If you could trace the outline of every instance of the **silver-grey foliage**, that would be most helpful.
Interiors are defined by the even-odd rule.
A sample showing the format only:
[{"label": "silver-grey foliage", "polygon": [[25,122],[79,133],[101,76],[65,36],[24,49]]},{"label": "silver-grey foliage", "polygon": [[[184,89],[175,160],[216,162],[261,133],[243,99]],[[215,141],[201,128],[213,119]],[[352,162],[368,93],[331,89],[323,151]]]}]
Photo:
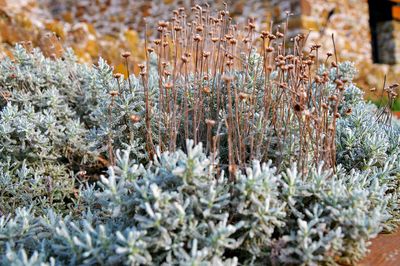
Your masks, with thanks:
[{"label": "silver-grey foliage", "polygon": [[[349,63],[338,66],[347,79],[344,105],[338,108],[342,116],[337,123],[336,142],[338,166],[331,170],[324,170],[323,162],[303,173],[296,163],[287,158],[287,170],[278,171],[272,162],[253,161],[246,169],[237,172],[235,182],[230,181],[217,159],[206,154],[201,144],[195,146],[191,140],[186,141],[185,151],[157,152],[154,160],[150,161],[144,147],[144,120],[133,124],[129,119],[131,114],[144,115],[143,91],[138,78],[131,76],[131,88],[126,81],[115,79],[109,66],[101,59],[96,67],[88,67],[75,62],[71,53],[67,54],[64,61],[46,59],[36,50],[31,54],[16,46],[14,63],[9,58],[0,63],[0,136],[0,265],[207,265],[268,264],[311,265],[347,263],[360,258],[367,252],[369,240],[383,230],[392,230],[399,221],[399,209],[400,129],[398,124],[383,124],[376,118],[374,108],[362,100],[362,93],[351,81],[355,71]],[[110,167],[97,183],[83,183],[77,188],[75,178],[78,167],[92,164],[94,156],[106,154],[110,136],[116,156],[116,166]],[[112,102],[109,92],[119,89],[119,96]],[[153,99],[155,115],[157,113],[157,94]],[[156,94],[155,88],[150,88],[151,94]]]}]

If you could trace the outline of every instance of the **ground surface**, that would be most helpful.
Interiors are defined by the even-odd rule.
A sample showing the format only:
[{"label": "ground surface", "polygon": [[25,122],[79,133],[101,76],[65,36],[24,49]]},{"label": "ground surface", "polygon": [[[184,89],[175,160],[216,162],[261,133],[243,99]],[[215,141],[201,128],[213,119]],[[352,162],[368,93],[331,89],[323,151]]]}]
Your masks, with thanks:
[{"label": "ground surface", "polygon": [[372,242],[371,251],[367,257],[358,265],[361,266],[400,266],[400,229],[396,233],[392,234],[381,234],[376,238]]}]

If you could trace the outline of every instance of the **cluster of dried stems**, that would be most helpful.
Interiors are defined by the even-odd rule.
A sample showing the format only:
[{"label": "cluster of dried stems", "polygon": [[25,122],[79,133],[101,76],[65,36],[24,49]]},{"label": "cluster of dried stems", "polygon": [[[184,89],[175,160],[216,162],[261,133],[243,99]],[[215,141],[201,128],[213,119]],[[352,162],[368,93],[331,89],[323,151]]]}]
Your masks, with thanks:
[{"label": "cluster of dried stems", "polygon": [[[382,105],[382,101],[385,97],[386,95],[387,101],[384,105],[380,107],[382,108],[377,109],[376,114],[377,120],[388,125],[389,127],[392,123],[392,115],[393,117],[392,109],[396,99],[398,95],[397,90],[399,86],[398,82],[388,86],[386,86],[386,75],[385,75],[382,89],[380,97],[380,105]],[[377,89],[373,88],[372,87],[371,91],[375,91]]]},{"label": "cluster of dried stems", "polygon": [[[292,38],[287,37],[288,17],[284,23],[275,27],[271,22],[269,31],[258,32],[253,21],[249,19],[248,24],[241,27],[234,24],[226,9],[213,15],[208,6],[194,6],[188,14],[183,7],[174,11],[171,21],[159,21],[158,26],[159,38],[151,42],[146,39],[145,46],[147,58],[146,63],[139,65],[146,106],[145,120],[146,130],[146,147],[150,156],[154,154],[155,146],[159,145],[161,149],[173,151],[178,148],[184,148],[185,139],[193,139],[195,143],[203,142],[214,157],[227,148],[226,165],[232,178],[235,171],[244,167],[251,159],[268,160],[274,150],[274,161],[278,167],[286,157],[296,161],[305,173],[310,163],[319,164],[323,159],[326,167],[333,167],[335,163],[335,140],[336,120],[339,116],[338,107],[343,97],[346,80],[342,79],[337,64],[336,51],[320,56],[320,45],[316,44],[309,49],[305,47],[307,36],[300,34]],[[152,98],[149,91],[149,76],[150,58],[154,52],[157,56],[158,84],[159,88],[158,99]],[[329,72],[332,68],[337,70],[336,88],[333,92],[327,88],[329,81]],[[153,108],[156,104],[159,109],[157,117],[153,117]],[[254,51],[258,51],[259,60],[252,60]],[[318,72],[322,61],[325,66],[325,72]],[[288,150],[285,146],[298,148],[288,151],[294,154],[286,154]],[[153,131],[158,133],[157,140],[153,136]],[[152,126],[157,119],[156,128]],[[271,73],[276,74],[273,79]],[[239,81],[238,74],[242,77]]]}]

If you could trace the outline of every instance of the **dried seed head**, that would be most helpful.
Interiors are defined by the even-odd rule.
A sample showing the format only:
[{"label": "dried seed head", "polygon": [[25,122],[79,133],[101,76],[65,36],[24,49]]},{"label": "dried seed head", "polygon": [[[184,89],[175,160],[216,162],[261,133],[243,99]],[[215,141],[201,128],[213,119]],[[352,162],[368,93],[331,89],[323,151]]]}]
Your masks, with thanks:
[{"label": "dried seed head", "polygon": [[350,115],[352,112],[352,108],[348,108],[350,109],[347,109],[345,113],[346,115]]},{"label": "dried seed head", "polygon": [[208,94],[212,93],[211,92],[211,89],[208,87],[203,87],[203,93]]},{"label": "dried seed head", "polygon": [[203,26],[197,26],[196,29],[197,32],[202,32],[204,30]]},{"label": "dried seed head", "polygon": [[123,52],[122,55],[123,58],[127,58],[131,56],[131,53],[126,51],[127,52]]},{"label": "dried seed head", "polygon": [[114,78],[118,79],[122,77],[122,74],[120,73],[116,73],[115,75],[114,73]]},{"label": "dried seed head", "polygon": [[334,117],[335,115],[335,118],[339,119],[337,118],[340,118],[340,114],[339,113],[335,113]]},{"label": "dried seed head", "polygon": [[229,41],[234,38],[233,37],[233,36],[228,34],[224,36],[226,37],[225,38]]},{"label": "dried seed head", "polygon": [[333,54],[330,52],[328,52],[326,53],[327,57],[331,57]]},{"label": "dried seed head", "polygon": [[233,76],[229,76],[225,74],[222,76],[222,80],[226,82],[230,82],[234,80],[234,77]]},{"label": "dried seed head", "polygon": [[187,63],[188,62],[188,58],[186,56],[182,56],[181,59],[183,63]]},{"label": "dried seed head", "polygon": [[203,52],[203,57],[207,58],[208,57],[210,56],[210,52],[204,51]]},{"label": "dried seed head", "polygon": [[220,40],[218,39],[220,38],[214,37],[210,40],[212,40],[213,43],[214,41],[214,43]]},{"label": "dried seed head", "polygon": [[150,53],[154,52],[154,48],[150,47],[148,48],[147,49],[148,53]]},{"label": "dried seed head", "polygon": [[265,51],[269,53],[274,51],[274,48],[272,47],[267,47],[266,49],[267,50]]},{"label": "dried seed head", "polygon": [[112,91],[110,91],[109,94],[113,97],[115,97],[119,95],[119,92],[114,90]]},{"label": "dried seed head", "polygon": [[212,127],[213,126],[217,123],[216,122],[215,120],[207,119],[205,121],[207,125]]},{"label": "dried seed head", "polygon": [[140,122],[141,118],[140,116],[134,114],[133,113],[130,117],[131,122],[135,124],[136,123]]},{"label": "dried seed head", "polygon": [[174,85],[170,82],[169,82],[164,85],[166,89],[171,89],[173,86]]},{"label": "dried seed head", "polygon": [[328,109],[328,105],[326,103],[322,103],[321,105],[323,109],[327,110]]},{"label": "dried seed head", "polygon": [[372,92],[376,91],[376,88],[374,87],[369,90]]},{"label": "dried seed head", "polygon": [[159,39],[157,39],[153,41],[156,46],[157,44],[157,46],[161,44],[161,40]]},{"label": "dried seed head", "polygon": [[328,100],[333,101],[337,101],[337,96],[336,95],[332,95],[328,97]]},{"label": "dried seed head", "polygon": [[336,62],[332,61],[334,62],[331,62],[331,66],[335,68],[337,67],[337,66]]},{"label": "dried seed head", "polygon": [[139,69],[142,70],[146,67],[145,66],[144,64],[138,64]]},{"label": "dried seed head", "polygon": [[160,27],[164,28],[168,26],[168,23],[164,21],[159,21],[158,24]]},{"label": "dried seed head", "polygon": [[247,93],[240,92],[238,96],[239,96],[239,99],[243,101],[244,100],[246,100],[250,98],[250,95]]},{"label": "dried seed head", "polygon": [[342,80],[336,79],[335,82],[337,85],[338,86],[343,86],[344,84]]},{"label": "dried seed head", "polygon": [[262,31],[261,34],[261,38],[264,39],[268,37],[269,33],[266,31]]},{"label": "dried seed head", "polygon": [[194,39],[194,41],[198,42],[202,40],[202,37],[198,34],[196,34],[193,39]]}]

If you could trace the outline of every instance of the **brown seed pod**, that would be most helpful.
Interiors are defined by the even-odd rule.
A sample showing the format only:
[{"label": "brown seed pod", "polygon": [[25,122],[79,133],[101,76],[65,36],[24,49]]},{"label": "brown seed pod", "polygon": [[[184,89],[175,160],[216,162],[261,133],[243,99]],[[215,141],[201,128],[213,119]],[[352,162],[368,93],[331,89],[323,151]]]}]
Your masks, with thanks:
[{"label": "brown seed pod", "polygon": [[160,27],[164,28],[168,26],[168,23],[164,21],[159,21],[158,24]]},{"label": "brown seed pod", "polygon": [[198,34],[196,34],[193,39],[194,39],[194,41],[198,42],[202,40],[202,37]]},{"label": "brown seed pod", "polygon": [[350,109],[347,109],[345,113],[346,115],[350,115],[352,112],[352,108],[348,108]]},{"label": "brown seed pod", "polygon": [[244,100],[246,100],[250,98],[250,95],[248,93],[244,93],[242,92],[238,94],[239,98],[239,99],[243,101]]},{"label": "brown seed pod", "polygon": [[229,82],[234,80],[234,77],[233,76],[229,76],[225,74],[222,76],[222,80],[226,82]]},{"label": "brown seed pod", "polygon": [[123,52],[122,55],[123,58],[127,58],[131,56],[131,53],[127,51],[125,52]]},{"label": "brown seed pod", "polygon": [[113,97],[115,97],[119,95],[119,92],[117,91],[113,91],[115,90],[109,92],[109,94]]},{"label": "brown seed pod", "polygon": [[172,89],[173,88],[173,84],[170,82],[169,82],[164,85],[167,90]]},{"label": "brown seed pod", "polygon": [[186,56],[182,56],[181,59],[183,63],[187,63],[188,62],[188,58]]},{"label": "brown seed pod", "polygon": [[114,78],[118,79],[122,77],[122,74],[120,73],[116,73],[115,75],[114,73]]},{"label": "brown seed pod", "polygon": [[217,123],[216,122],[215,120],[207,119],[205,121],[206,124],[212,127],[213,126]]},{"label": "brown seed pod", "polygon": [[212,93],[211,92],[211,89],[208,87],[203,87],[202,91],[203,89],[203,93],[208,94]]},{"label": "brown seed pod", "polygon": [[272,47],[267,47],[266,49],[267,50],[265,51],[269,53],[274,51],[274,48]]},{"label": "brown seed pod", "polygon": [[140,122],[141,118],[139,115],[134,114],[133,113],[130,117],[131,122],[135,124],[136,123]]}]

